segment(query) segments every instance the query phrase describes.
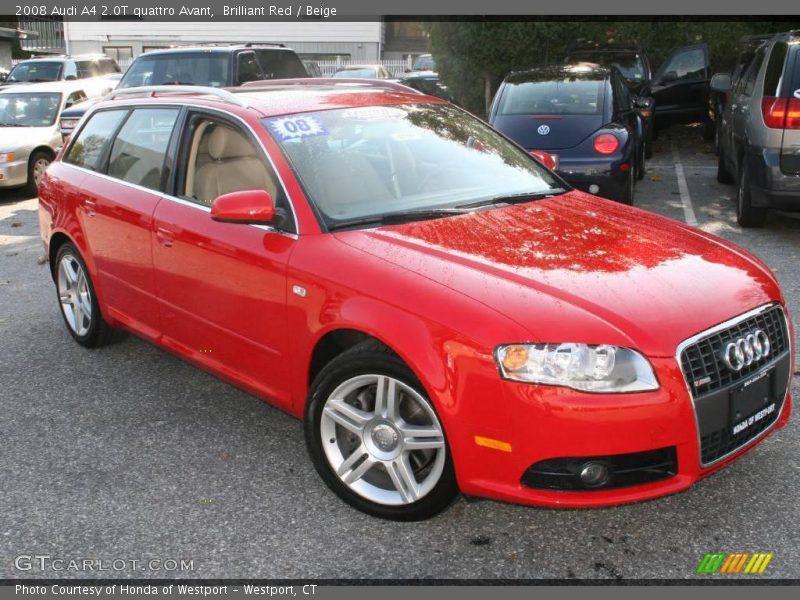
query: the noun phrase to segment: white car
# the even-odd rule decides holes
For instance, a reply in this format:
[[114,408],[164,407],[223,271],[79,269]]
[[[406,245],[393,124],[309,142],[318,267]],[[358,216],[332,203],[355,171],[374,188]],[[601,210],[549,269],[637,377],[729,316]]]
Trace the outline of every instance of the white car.
[[106,94],[114,87],[114,83],[99,84],[98,80],[80,80],[76,81],[60,81],[9,86],[0,90],[0,188],[27,187],[30,193],[35,194],[46,169],[54,158],[63,141],[59,125],[59,116],[64,109],[88,99]]

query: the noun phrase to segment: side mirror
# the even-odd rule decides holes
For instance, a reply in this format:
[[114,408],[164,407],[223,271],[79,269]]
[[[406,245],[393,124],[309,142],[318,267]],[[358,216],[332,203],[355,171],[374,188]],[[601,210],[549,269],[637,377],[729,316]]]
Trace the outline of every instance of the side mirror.
[[676,71],[668,71],[663,75],[661,79],[661,83],[670,83],[678,80],[678,76]]
[[0,83],[1,83],[5,82],[8,76],[8,73],[4,72],[0,72]]
[[270,225],[275,220],[276,210],[273,199],[269,193],[264,190],[245,190],[224,194],[216,198],[212,204],[210,216],[214,221],[229,223]]
[[717,73],[711,78],[710,85],[711,90],[720,93],[726,93],[730,91],[732,87],[732,80],[730,74],[726,73]]
[[647,96],[634,96],[633,99],[634,108],[642,110],[652,110],[654,103],[654,98]]

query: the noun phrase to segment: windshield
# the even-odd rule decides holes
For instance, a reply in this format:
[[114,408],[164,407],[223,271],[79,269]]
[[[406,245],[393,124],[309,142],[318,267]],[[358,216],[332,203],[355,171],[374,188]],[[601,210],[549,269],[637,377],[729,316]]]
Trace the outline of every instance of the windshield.
[[603,80],[583,80],[566,79],[553,81],[513,83],[506,84],[498,110],[498,115],[531,115],[576,114],[594,115],[599,114],[602,108]]
[[421,211],[454,208],[501,198],[526,194],[558,193],[562,184],[523,151],[477,119],[449,105],[433,104],[412,104],[341,109],[264,119],[264,124],[285,152],[308,195],[329,228],[341,222],[409,211]]
[[221,87],[229,85],[229,77],[230,55],[226,53],[171,53],[151,56],[144,55],[136,59],[120,81],[119,88],[172,84],[209,86],[214,87]]
[[5,93],[0,95],[0,126],[11,127],[44,127],[53,125],[57,115],[62,95],[58,93]]
[[368,67],[366,68],[358,68],[341,70],[334,73],[333,77],[338,78],[377,78],[377,72],[375,68]]
[[6,82],[46,82],[59,80],[62,64],[61,62],[47,61],[20,62],[11,70],[7,78]]
[[626,52],[601,52],[595,53],[588,52],[570,55],[572,60],[585,61],[596,63],[606,67],[616,66],[625,79],[629,81],[641,81],[645,79],[645,68],[644,63],[641,57],[638,53]]

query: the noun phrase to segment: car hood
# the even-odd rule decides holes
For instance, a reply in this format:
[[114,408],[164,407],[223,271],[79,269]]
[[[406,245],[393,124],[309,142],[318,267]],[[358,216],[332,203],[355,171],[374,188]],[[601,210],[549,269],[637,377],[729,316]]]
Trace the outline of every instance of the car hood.
[[336,234],[340,241],[376,257],[452,288],[517,321],[537,341],[570,341],[631,345],[652,356],[674,356],[679,343],[692,335],[782,296],[772,275],[762,263],[734,245],[670,219],[574,191],[554,198],[445,218]]
[[39,143],[48,143],[53,134],[55,126],[39,127],[16,127],[0,126],[0,152],[6,152],[25,147],[31,147]]

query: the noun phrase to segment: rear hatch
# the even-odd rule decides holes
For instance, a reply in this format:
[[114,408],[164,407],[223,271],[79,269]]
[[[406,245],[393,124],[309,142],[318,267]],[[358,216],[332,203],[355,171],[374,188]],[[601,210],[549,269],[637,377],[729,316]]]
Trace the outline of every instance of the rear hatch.
[[791,44],[789,48],[786,64],[786,75],[783,79],[784,83],[781,96],[786,99],[787,105],[781,152],[781,159],[780,163],[782,171],[789,174],[800,174],[800,44]]
[[607,83],[605,79],[565,79],[551,81],[529,81],[517,83],[506,82],[492,121],[492,125],[528,150],[536,149],[547,150],[563,150],[575,147],[606,124],[605,103]]

